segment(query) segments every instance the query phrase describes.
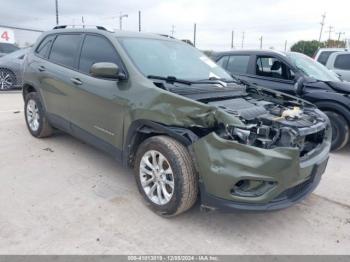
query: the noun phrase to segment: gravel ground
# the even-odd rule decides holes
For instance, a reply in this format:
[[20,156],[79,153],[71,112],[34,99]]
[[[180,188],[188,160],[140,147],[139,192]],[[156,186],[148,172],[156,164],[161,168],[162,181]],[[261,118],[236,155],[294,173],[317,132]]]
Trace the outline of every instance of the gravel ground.
[[350,254],[350,146],[339,152],[332,154],[327,170],[320,185],[313,194],[301,203],[282,211],[268,213],[248,214],[225,214],[216,212],[208,213],[200,212],[198,205],[183,215],[170,219],[161,218],[153,213],[144,206],[138,193],[131,170],[124,169],[109,156],[65,134],[58,134],[48,139],[35,139],[27,131],[23,115],[23,104],[20,92],[0,93],[0,211],[0,254],[245,254]]

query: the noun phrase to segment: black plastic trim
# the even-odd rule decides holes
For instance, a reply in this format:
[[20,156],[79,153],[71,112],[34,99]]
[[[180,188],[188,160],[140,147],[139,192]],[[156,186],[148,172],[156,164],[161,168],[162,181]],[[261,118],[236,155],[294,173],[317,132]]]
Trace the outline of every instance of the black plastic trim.
[[156,135],[167,135],[175,139],[186,146],[190,145],[198,139],[198,136],[191,131],[185,128],[179,127],[166,126],[149,120],[141,119],[142,120],[137,120],[132,123],[129,128],[125,141],[123,149],[123,166],[129,166],[130,156],[137,150],[137,146],[143,141],[138,141],[138,136],[143,135],[149,136]]

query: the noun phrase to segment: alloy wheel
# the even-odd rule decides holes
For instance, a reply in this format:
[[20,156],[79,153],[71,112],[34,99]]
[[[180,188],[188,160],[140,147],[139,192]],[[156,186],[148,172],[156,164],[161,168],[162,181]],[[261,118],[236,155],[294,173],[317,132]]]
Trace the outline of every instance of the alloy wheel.
[[158,205],[164,205],[168,203],[171,199],[174,193],[174,177],[172,169],[168,161],[163,154],[155,150],[150,150],[145,153],[142,158],[140,162],[139,172],[141,184],[144,191],[147,197],[154,203]]
[[0,70],[0,90],[7,90],[12,88],[13,86],[13,78],[11,74],[11,73],[6,70]]
[[39,121],[40,117],[39,110],[36,102],[32,99],[30,99],[27,104],[26,113],[27,121],[30,128],[34,132],[38,130],[40,125]]

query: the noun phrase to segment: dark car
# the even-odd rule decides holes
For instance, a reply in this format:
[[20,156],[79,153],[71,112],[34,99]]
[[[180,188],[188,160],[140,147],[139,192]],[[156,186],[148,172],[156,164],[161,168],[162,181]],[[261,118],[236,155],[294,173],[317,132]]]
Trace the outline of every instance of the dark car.
[[43,34],[25,58],[23,94],[25,102],[25,119],[30,133],[37,138],[51,136],[54,126],[112,154],[126,166],[134,168],[138,188],[148,206],[161,215],[168,216],[177,215],[193,206],[199,194],[203,207],[214,209],[275,210],[295,204],[314,190],[326,168],[331,140],[331,129],[327,116],[307,101],[271,90],[246,86],[237,81],[200,51],[188,44],[178,40],[158,35],[120,31],[115,33],[101,29],[67,29],[63,26]]
[[18,50],[20,48],[15,45],[8,43],[0,43],[0,57],[4,56],[8,54]]
[[16,88],[21,88],[22,86],[23,64],[24,58],[28,49],[29,48],[24,48],[26,49],[20,49],[5,56],[1,57],[0,58],[0,91],[4,91]]
[[[331,121],[333,134],[332,137],[332,150],[339,150],[347,144],[349,139],[350,111],[350,83],[342,81],[337,75],[319,63],[302,54],[293,52],[279,52],[271,50],[242,50],[240,51],[233,51],[214,53],[211,58],[229,72],[249,84],[261,86],[293,95],[296,95],[316,105],[327,114]],[[299,79],[304,80],[299,84],[300,88],[296,89],[295,85]]]

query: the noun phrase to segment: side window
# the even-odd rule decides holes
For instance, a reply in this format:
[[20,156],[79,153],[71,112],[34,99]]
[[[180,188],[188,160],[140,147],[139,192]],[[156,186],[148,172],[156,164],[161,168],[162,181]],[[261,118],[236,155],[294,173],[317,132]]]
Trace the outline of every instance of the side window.
[[227,65],[227,71],[231,72],[232,73],[247,73],[250,56],[248,55],[235,55],[237,56],[232,55],[231,57],[230,55]]
[[327,62],[329,57],[330,57],[331,54],[335,52],[336,51],[322,51],[317,60],[320,63],[324,65],[326,65]]
[[63,65],[72,68],[76,67],[75,66],[75,61],[76,55],[78,52],[79,44],[80,46],[81,35],[75,34],[65,34],[67,35],[61,34],[63,35],[58,35],[56,39],[53,44],[49,57],[49,60],[55,63]]
[[227,63],[229,58],[228,56],[224,56],[220,58],[216,63],[223,68],[226,69]]
[[35,51],[35,52],[39,57],[46,58],[47,56],[52,43],[55,37],[54,35],[51,35],[44,38]]
[[265,56],[259,56],[257,57],[256,68],[256,75],[266,77],[288,80],[293,80],[295,76],[293,71],[285,64],[276,58],[275,57]]
[[79,64],[79,71],[89,74],[91,66],[95,63],[102,62],[109,62],[117,64],[120,68],[121,65],[119,57],[115,49],[108,40],[103,37],[92,35],[87,35],[85,38],[82,49]]
[[350,54],[340,54],[342,55],[337,55],[334,65],[335,68],[337,69],[346,70],[350,70]]

